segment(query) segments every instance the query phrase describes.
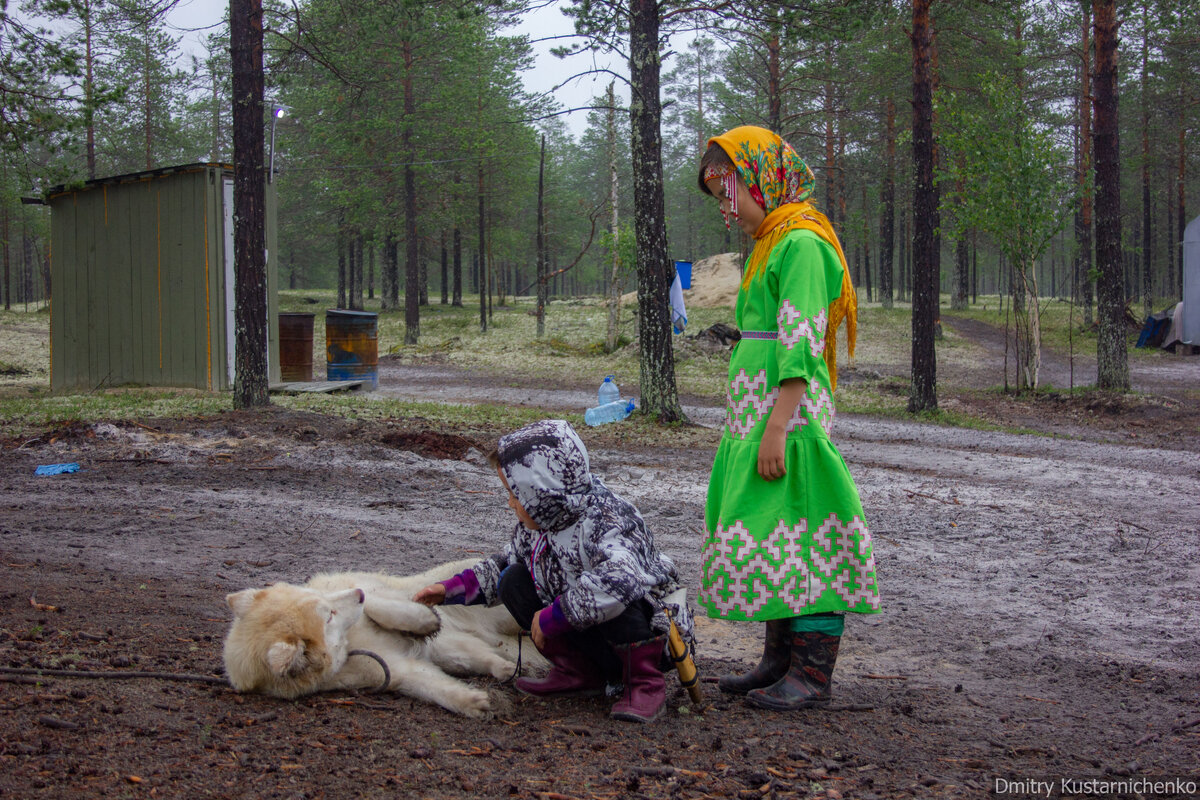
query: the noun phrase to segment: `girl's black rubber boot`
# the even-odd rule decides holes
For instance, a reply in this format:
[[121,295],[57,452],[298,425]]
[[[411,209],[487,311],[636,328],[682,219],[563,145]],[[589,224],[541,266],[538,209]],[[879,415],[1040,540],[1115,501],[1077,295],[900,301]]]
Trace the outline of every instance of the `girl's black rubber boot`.
[[743,695],[752,690],[770,686],[782,678],[788,671],[791,661],[790,649],[791,645],[791,618],[766,621],[763,654],[759,664],[748,672],[734,675],[723,675],[718,680],[718,687],[722,693]]

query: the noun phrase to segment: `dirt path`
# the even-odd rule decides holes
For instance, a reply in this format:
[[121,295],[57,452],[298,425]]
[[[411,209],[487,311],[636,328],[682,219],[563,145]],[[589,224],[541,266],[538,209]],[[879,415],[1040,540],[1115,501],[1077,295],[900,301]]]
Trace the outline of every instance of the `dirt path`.
[[[668,719],[646,727],[609,722],[598,700],[532,702],[496,686],[514,709],[489,723],[466,722],[402,698],[323,696],[292,703],[234,695],[222,687],[191,683],[46,678],[37,683],[0,682],[0,797],[127,796],[186,797],[987,797],[1000,780],[1184,776],[1200,782],[1200,473],[1196,452],[968,431],[841,416],[834,434],[861,489],[874,536],[884,608],[880,615],[850,623],[839,663],[834,710],[783,716],[752,711],[705,684],[712,707],[698,716],[676,692]],[[0,664],[97,670],[141,669],[219,675],[225,592],[278,580],[300,581],[316,571],[363,568],[402,572],[498,548],[510,519],[492,471],[461,441],[390,424],[344,421],[277,410],[218,418],[70,429],[0,454]],[[622,452],[593,445],[593,467],[617,491],[634,501],[689,581],[696,582],[709,448]],[[703,620],[696,661],[706,679],[749,662],[758,645],[755,627]],[[577,409],[584,390],[571,387],[527,395],[531,406]],[[472,400],[452,374],[423,378],[423,392]],[[403,395],[421,375],[383,372],[380,391]],[[76,474],[34,478],[35,465],[70,461],[83,464]]]
[[[953,385],[980,386],[999,385],[1003,382],[1006,354],[1004,330],[975,319],[946,315],[941,320],[948,330],[982,348],[987,355],[966,373],[946,375],[947,382]],[[1200,387],[1200,356],[1176,356],[1156,349],[1157,359],[1130,359],[1130,386],[1134,391],[1163,395],[1177,395],[1181,388],[1194,390]],[[1095,384],[1097,367],[1095,352],[1078,345],[1074,355],[1043,346],[1039,376],[1040,385],[1061,390]],[[1007,361],[1011,384],[1015,386],[1015,330],[1008,333]]]

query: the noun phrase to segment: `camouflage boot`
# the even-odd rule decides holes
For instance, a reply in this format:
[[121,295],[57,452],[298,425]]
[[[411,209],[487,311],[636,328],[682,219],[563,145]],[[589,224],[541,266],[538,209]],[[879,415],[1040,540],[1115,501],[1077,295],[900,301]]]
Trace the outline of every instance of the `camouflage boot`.
[[798,710],[828,703],[831,697],[831,683],[841,637],[814,632],[800,632],[792,634],[791,660],[790,669],[780,680],[766,688],[749,691],[746,702],[757,707],[775,710]]

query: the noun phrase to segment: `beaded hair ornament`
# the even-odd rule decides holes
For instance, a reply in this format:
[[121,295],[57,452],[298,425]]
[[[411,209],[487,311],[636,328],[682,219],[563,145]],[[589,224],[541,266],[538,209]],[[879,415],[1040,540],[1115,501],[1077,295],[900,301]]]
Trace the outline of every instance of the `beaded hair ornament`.
[[724,206],[719,206],[727,229],[731,228],[731,216],[734,221],[738,220],[736,172],[735,167],[731,164],[725,163],[706,166],[703,176],[704,183],[716,177],[721,180],[724,193],[728,201],[728,214]]

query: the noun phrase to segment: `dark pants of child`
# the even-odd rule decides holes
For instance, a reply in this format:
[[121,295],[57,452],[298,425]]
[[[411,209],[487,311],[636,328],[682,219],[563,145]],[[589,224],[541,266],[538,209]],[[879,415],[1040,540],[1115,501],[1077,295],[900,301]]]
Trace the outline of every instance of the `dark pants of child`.
[[[603,673],[611,683],[619,683],[622,677],[622,666],[611,645],[640,642],[653,638],[654,634],[650,626],[653,608],[645,599],[641,599],[626,608],[622,615],[582,631],[573,631],[566,635],[569,644],[593,663],[603,665]],[[544,604],[538,596],[532,577],[524,565],[516,564],[507,567],[501,574],[498,589],[499,598],[523,630],[530,630],[534,615],[543,609]]]

